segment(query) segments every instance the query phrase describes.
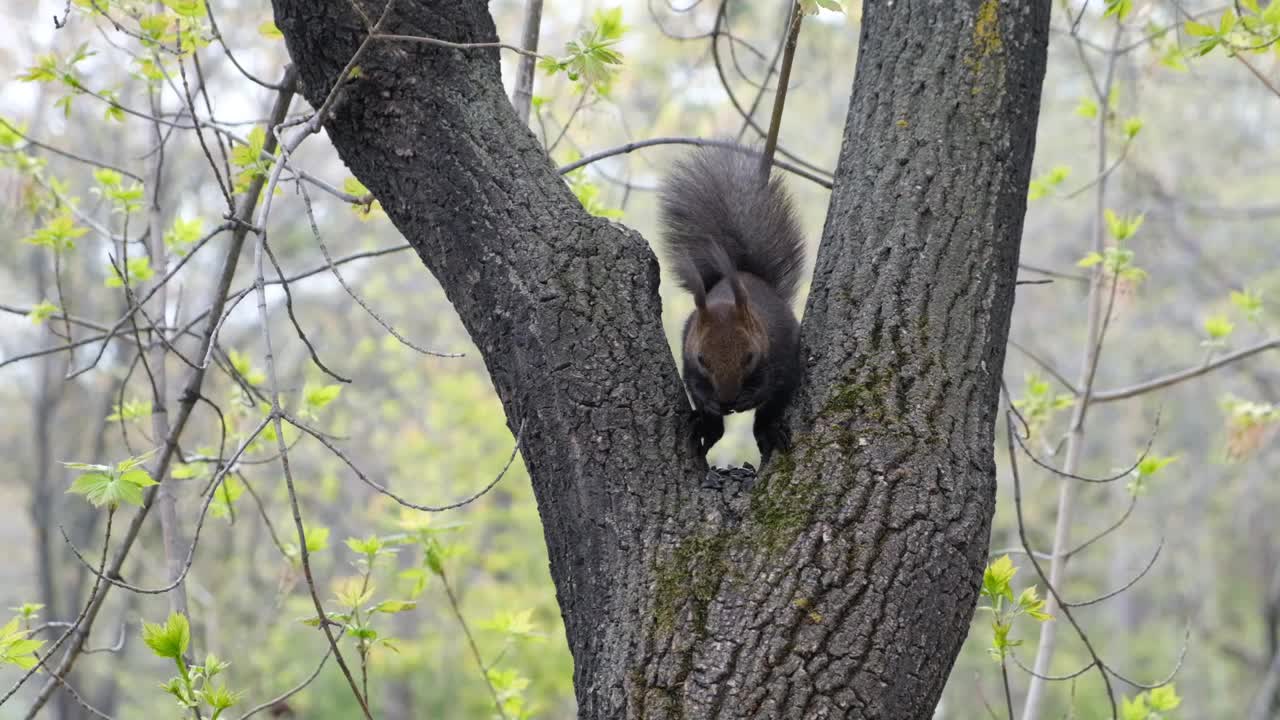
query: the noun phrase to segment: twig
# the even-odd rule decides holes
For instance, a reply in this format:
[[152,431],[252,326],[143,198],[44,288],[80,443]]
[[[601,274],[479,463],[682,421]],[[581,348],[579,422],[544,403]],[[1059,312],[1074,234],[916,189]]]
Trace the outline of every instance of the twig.
[[[1067,471],[1065,467],[1074,467],[1069,463],[1064,465],[1064,469],[1058,469],[1041,460],[1026,446],[1024,437],[1020,434],[1015,434],[1014,438],[1022,450],[1033,463],[1061,478],[1074,480],[1092,484],[1107,484],[1124,478],[1132,474],[1141,464],[1149,454],[1159,428],[1161,416],[1157,415],[1152,432],[1149,436],[1146,446],[1134,463],[1123,470],[1108,476],[1094,478]],[[1061,552],[1054,555],[1061,556]]]
[[1139,581],[1148,574],[1153,567],[1159,556],[1164,546],[1164,540],[1162,537],[1160,542],[1152,557],[1142,571],[1137,574],[1134,578],[1117,589],[1088,600],[1075,602],[1066,602],[1063,606],[1070,607],[1083,607],[1099,603],[1116,596],[1122,593],[1132,587]]
[[1078,395],[1079,392],[1068,379],[1049,362],[1016,341],[1017,340],[1009,339],[1008,344],[1030,359],[1051,375],[1055,380],[1065,388],[1073,395]]
[[292,292],[280,266],[269,246],[266,249],[268,258],[276,272],[281,286],[284,290],[287,314],[297,334],[308,350],[313,363],[323,372],[341,383],[350,383],[351,379],[341,375],[330,369],[320,358],[317,351],[302,327],[294,312]]
[[[558,168],[558,173],[564,175],[585,166],[616,155],[625,154],[643,148],[660,145],[687,145],[709,147],[721,147],[742,150],[742,145],[729,141],[684,137],[661,137],[631,142],[586,156]],[[815,183],[829,190],[832,188],[832,182],[795,165],[775,159],[773,164],[778,167]]]
[[39,141],[19,129],[0,116],[0,125],[4,126],[8,131],[19,136],[30,145],[80,163],[99,168],[111,170],[140,183],[144,183],[144,179],[140,176],[123,168],[73,153]]
[[[718,47],[718,36],[726,34],[721,29],[727,10],[728,0],[722,0],[716,17],[716,21],[711,36],[710,47],[714,64],[721,84],[734,108],[748,125],[762,137],[767,136],[767,130],[761,128],[742,106],[735,94],[731,90],[728,79],[725,74]],[[779,146],[776,152],[796,163],[818,174],[828,177],[833,177],[834,173],[808,162],[796,155]]]
[[464,633],[476,664],[479,669],[494,702],[496,711],[501,719],[506,720],[506,715],[496,690],[490,679],[478,647],[461,611],[457,600],[446,573],[442,567],[439,572],[450,606]]
[[457,358],[465,356],[460,353],[446,353],[432,350],[414,343],[402,334],[371,307],[343,278],[321,236],[308,193],[300,182],[296,186],[302,198],[313,236],[318,244],[331,272],[349,296],[372,318],[384,329],[404,345],[424,355],[446,358]]
[[1093,402],[1109,402],[1126,399],[1164,388],[1203,375],[1259,353],[1274,349],[1280,349],[1280,338],[1274,338],[1221,357],[1211,362],[1189,369],[1156,378],[1152,380],[1126,387],[1095,393],[1093,397]]
[[516,435],[515,441],[511,454],[499,474],[487,485],[479,491],[458,502],[440,506],[421,505],[406,500],[362,472],[355,463],[332,442],[322,434],[291,416],[286,415],[285,419],[292,425],[315,438],[347,465],[361,481],[380,493],[389,497],[404,507],[427,512],[442,512],[465,506],[485,495],[503,478],[513,463],[518,452],[525,424],[523,419]]
[[786,41],[770,123],[761,157],[758,171],[761,185],[767,184],[771,175],[774,155],[776,150],[789,82],[803,16],[799,5],[796,1],[791,7],[787,25]]
[[238,720],[246,720],[256,714],[286,700],[304,689],[313,682],[323,669],[333,651],[333,647],[329,647],[313,672],[302,682],[278,696],[254,707],[241,716]]
[[[1072,615],[1069,607],[1063,606],[1057,589],[1043,569],[1031,550],[1023,514],[1021,487],[1021,482],[1013,439],[1016,434],[1013,424],[1011,413],[1006,412],[1007,447],[1014,487],[1015,508],[1019,538],[1030,562],[1045,585],[1050,595],[1061,607],[1061,612],[1076,631],[1092,660],[1091,667],[1097,667],[1102,678],[1110,705],[1113,720],[1118,717],[1115,694],[1107,671],[1087,635]],[[1044,674],[1037,670],[1033,675],[1033,682],[1039,680]]]

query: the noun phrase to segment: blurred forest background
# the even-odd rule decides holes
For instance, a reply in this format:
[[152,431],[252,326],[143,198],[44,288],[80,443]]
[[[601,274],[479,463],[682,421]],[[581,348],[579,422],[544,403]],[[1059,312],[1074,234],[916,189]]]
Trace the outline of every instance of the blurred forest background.
[[[1099,394],[1076,441],[1075,473],[1104,478],[1129,468],[1155,438],[1141,467],[1115,482],[1080,484],[1020,460],[1021,510],[1030,545],[1047,554],[1064,508],[1063,549],[1076,547],[1123,519],[1125,524],[1074,554],[1058,588],[1066,599],[1087,599],[1126,585],[1160,552],[1148,574],[1119,595],[1072,611],[1100,657],[1132,680],[1157,684],[1175,669],[1180,708],[1147,694],[1147,713],[1200,720],[1280,717],[1280,492],[1274,427],[1280,418],[1280,313],[1280,55],[1268,45],[1235,57],[1218,47],[1199,57],[1205,39],[1254,36],[1221,24],[1224,12],[1264,17],[1268,2],[1056,2],[1020,279],[1052,282],[1019,285],[1004,379],[1032,431],[1029,451],[1058,468],[1089,355],[1089,273],[1105,273],[1106,334],[1091,387]],[[152,122],[113,107],[147,108],[149,83],[166,118],[187,117],[176,60],[148,53],[135,34],[148,31],[131,13],[180,16],[202,1],[109,3],[124,32],[77,0],[63,28],[63,0],[0,0],[6,32],[0,42],[0,207],[6,251],[0,263],[0,503],[0,608],[47,643],[78,615],[94,582],[60,530],[96,565],[108,513],[68,490],[84,472],[62,462],[114,465],[157,447],[151,389],[128,330],[98,350],[129,301],[110,267],[115,234],[136,240],[148,220],[128,177],[98,173],[78,155],[146,177],[157,139]],[[341,643],[365,681],[376,718],[490,718],[497,693],[508,717],[572,718],[572,672],[534,500],[518,458],[489,493],[449,513],[414,512],[369,487],[320,442],[289,427],[284,434],[319,593],[334,606],[383,606]],[[293,163],[342,193],[310,189],[319,230],[333,258],[369,253],[341,266],[342,278],[400,336],[455,358],[422,355],[382,328],[325,268],[295,182],[282,183],[270,217],[273,255],[288,276],[321,270],[290,283],[292,311],[321,361],[354,383],[341,384],[318,368],[291,322],[279,284],[267,289],[275,358],[287,407],[307,417],[369,477],[420,504],[445,505],[474,495],[501,474],[515,444],[480,360],[440,288],[378,209],[340,199],[365,194],[322,138],[300,147]],[[586,28],[619,30],[622,65],[597,87],[538,71],[531,124],[558,164],[632,141],[663,137],[738,137],[757,142],[735,103],[766,125],[772,95],[753,105],[784,26],[786,3],[730,0],[716,64],[710,45],[720,5],[709,0],[545,2],[540,48],[555,55]],[[243,697],[221,717],[235,717],[307,680],[327,656],[301,566],[289,496],[269,427],[214,493],[186,584],[193,650],[231,663],[216,679]],[[178,547],[187,548],[218,465],[261,420],[264,346],[252,293],[227,314],[211,371],[168,480],[176,496]],[[166,142],[162,217],[167,267],[128,266],[140,283],[191,257],[170,283],[164,319],[181,328],[205,312],[227,233],[195,248],[228,210],[195,132],[180,129]],[[169,617],[168,596],[112,591],[70,681],[87,703],[113,718],[179,716],[165,684],[175,667],[143,643],[141,624]],[[276,82],[288,58],[265,2],[214,1],[221,41],[201,47],[197,114],[252,145],[276,93],[244,78],[225,51],[253,76]],[[829,172],[837,155],[857,54],[859,3],[804,21],[780,147]],[[665,167],[687,147],[656,146],[609,158],[566,176],[586,206],[655,237],[655,188]],[[1010,691],[1018,717],[1110,717],[1097,672],[1046,684],[1038,714],[1022,710],[1041,625],[1023,616],[1011,628]],[[936,717],[963,720],[1006,714],[989,615],[978,613]],[[305,690],[267,712],[316,720],[345,720],[361,714],[338,668],[328,661]],[[991,550],[1020,566],[1014,586],[1043,585],[1021,551],[1004,427],[997,448],[1001,482]],[[123,570],[126,581],[151,589],[168,584],[163,536],[152,516]],[[1070,674],[1091,662],[1088,649],[1055,612],[1059,628],[1047,674]],[[747,418],[735,418],[710,459],[720,465],[757,461]],[[789,177],[815,251],[828,200],[820,184]],[[1269,349],[1128,399],[1114,391],[1260,347]],[[490,2],[503,41],[519,44],[525,3]],[[24,717],[45,677],[39,674],[0,707],[0,719]],[[691,302],[663,283],[671,340]],[[40,717],[92,717],[61,691]],[[168,401],[176,406],[186,365],[170,355]],[[19,664],[0,665],[0,693],[24,676]],[[254,275],[247,254],[232,289],[250,288]],[[22,356],[65,345],[67,335],[88,342],[74,351]],[[504,77],[514,85],[518,55],[503,54]],[[134,508],[125,503],[115,519],[117,538]],[[1135,708],[1141,687],[1116,686]]]

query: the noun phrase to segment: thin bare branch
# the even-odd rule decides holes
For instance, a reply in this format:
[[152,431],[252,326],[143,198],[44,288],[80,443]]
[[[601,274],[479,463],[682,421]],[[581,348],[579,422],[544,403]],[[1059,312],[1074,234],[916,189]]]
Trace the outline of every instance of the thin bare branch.
[[[558,168],[558,172],[563,175],[585,166],[616,155],[625,154],[643,148],[661,145],[687,145],[707,147],[722,147],[734,149],[741,149],[740,145],[730,141],[680,137],[662,137],[631,142],[586,156]],[[832,188],[832,182],[793,164],[775,159],[774,166],[811,181],[829,190]]]
[[774,156],[777,146],[785,103],[800,30],[802,24],[803,14],[798,2],[793,2],[789,13],[785,35],[786,41],[770,123],[765,139],[765,143],[760,159],[759,174],[761,184],[766,184],[771,176]]
[[1160,543],[1147,564],[1133,579],[1116,589],[1091,599],[1083,601],[1066,603],[1065,606],[1072,607],[1083,607],[1099,603],[1111,598],[1117,596],[1132,587],[1144,577],[1145,577],[1154,566],[1164,546],[1164,539],[1161,538]]
[[506,715],[501,701],[486,669],[485,664],[468,625],[461,611],[457,598],[449,581],[447,574],[442,567],[439,572],[450,606],[466,637],[471,653],[492,697],[497,714],[502,720],[506,720]]
[[471,503],[488,493],[505,475],[513,463],[519,450],[521,437],[525,424],[523,420],[517,432],[513,449],[501,471],[490,483],[474,494],[462,500],[445,505],[436,506],[417,504],[406,500],[376,481],[364,474],[350,458],[328,438],[321,433],[291,416],[286,415],[285,419],[292,425],[315,438],[348,466],[362,482],[380,493],[389,497],[404,507],[427,512],[441,512],[459,508]]
[[1230,365],[1259,353],[1280,348],[1280,338],[1273,338],[1268,340],[1221,357],[1215,360],[1193,368],[1173,373],[1131,386],[1095,393],[1093,397],[1094,402],[1111,402],[1130,398],[1165,388],[1206,374]]

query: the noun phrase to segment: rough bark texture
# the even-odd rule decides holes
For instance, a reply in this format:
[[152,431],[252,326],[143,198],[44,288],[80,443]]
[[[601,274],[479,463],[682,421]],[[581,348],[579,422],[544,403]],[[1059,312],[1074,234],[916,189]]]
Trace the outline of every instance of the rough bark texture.
[[[994,505],[993,429],[1047,44],[1049,1],[901,0],[866,1],[858,70],[832,201],[804,323],[808,377],[788,417],[797,444],[754,482],[731,475],[717,488],[704,488],[705,467],[685,450],[688,405],[660,325],[657,264],[643,237],[583,212],[502,92],[496,50],[461,50],[387,40],[370,49],[326,128],[345,163],[372,191],[442,285],[483,356],[513,428],[525,421],[522,452],[534,484],[571,651],[581,718],[929,718],[971,618]],[[277,20],[301,73],[306,97],[317,106],[367,31],[348,0],[273,0]],[[465,42],[494,41],[494,26],[481,0],[398,0],[385,31]],[[375,19],[382,7],[367,1],[365,11]]]

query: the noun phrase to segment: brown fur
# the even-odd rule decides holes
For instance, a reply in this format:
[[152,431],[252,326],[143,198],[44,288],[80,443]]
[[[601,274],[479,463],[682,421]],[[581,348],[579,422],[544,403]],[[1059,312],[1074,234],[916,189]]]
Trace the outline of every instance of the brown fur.
[[716,391],[716,399],[723,407],[730,408],[737,397],[745,379],[758,368],[761,360],[768,356],[769,338],[763,326],[748,304],[732,302],[720,302],[709,304],[695,311],[684,341],[685,354],[709,377]]

